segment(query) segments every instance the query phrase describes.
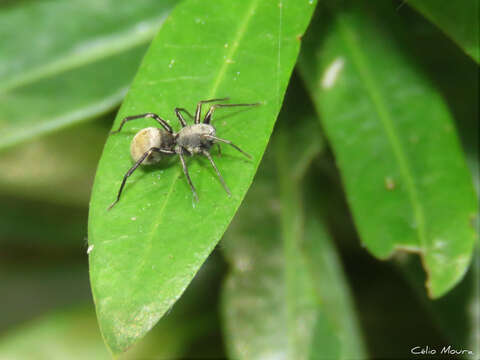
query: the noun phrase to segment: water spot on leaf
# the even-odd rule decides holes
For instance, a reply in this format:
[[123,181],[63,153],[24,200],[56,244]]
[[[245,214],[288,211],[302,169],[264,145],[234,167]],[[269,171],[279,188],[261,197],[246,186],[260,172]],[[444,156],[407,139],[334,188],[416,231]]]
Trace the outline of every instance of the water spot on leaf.
[[447,242],[445,240],[437,238],[438,239],[434,239],[433,246],[436,249],[440,249],[444,248],[447,244]]
[[394,190],[396,186],[396,184],[393,178],[389,176],[387,176],[384,181],[385,183],[385,188],[390,191]]
[[321,84],[323,89],[329,89],[334,86],[335,83],[340,73],[343,68],[345,62],[343,58],[341,57],[340,57],[336,59],[327,67],[322,77]]
[[87,254],[90,254],[92,251],[94,247],[93,243],[91,246],[90,244],[87,250]]

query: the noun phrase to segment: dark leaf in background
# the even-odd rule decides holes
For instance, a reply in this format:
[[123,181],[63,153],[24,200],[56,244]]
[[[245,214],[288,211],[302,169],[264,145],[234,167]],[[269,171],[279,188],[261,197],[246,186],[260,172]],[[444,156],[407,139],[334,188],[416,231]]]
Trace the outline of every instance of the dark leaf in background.
[[[253,186],[225,237],[223,244],[225,253],[231,265],[231,272],[225,284],[223,310],[227,343],[231,358],[248,359],[281,358],[289,359],[354,358],[363,358],[365,353],[348,290],[336,253],[318,212],[320,198],[314,195],[315,191],[307,190],[310,208],[306,211],[301,189],[307,185],[302,180],[309,164],[322,147],[321,133],[312,114],[306,114],[304,110],[312,108],[304,99],[291,97],[287,102],[282,113],[282,120],[277,126],[269,152],[265,157]],[[301,98],[303,91],[291,91]]]
[[358,230],[365,246],[378,258],[388,258],[395,250],[404,249],[421,254],[428,275],[427,287],[432,297],[439,297],[451,289],[463,276],[469,266],[476,236],[472,221],[478,212],[471,178],[456,133],[449,110],[439,93],[395,45],[394,41],[366,11],[357,7],[336,13],[324,42],[311,38],[300,61],[300,68],[305,81],[312,93],[329,141],[332,146]]
[[474,59],[478,64],[480,61],[479,22],[479,13],[480,9],[478,0],[462,0],[458,1],[440,0],[406,0],[406,2],[420,12],[429,20],[439,27],[448,36],[453,39],[462,50]]

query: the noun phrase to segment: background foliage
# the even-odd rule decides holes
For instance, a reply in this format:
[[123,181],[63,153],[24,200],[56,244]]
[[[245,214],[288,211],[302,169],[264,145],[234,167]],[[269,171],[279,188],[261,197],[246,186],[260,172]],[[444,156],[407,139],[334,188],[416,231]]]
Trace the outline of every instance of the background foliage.
[[[479,256],[474,247],[478,231],[478,138],[478,1],[459,1],[453,8],[444,1],[341,2],[285,1],[274,3],[251,0],[234,5],[224,0],[209,8],[198,1],[63,1],[26,0],[0,2],[0,199],[0,291],[2,295],[0,322],[0,359],[110,359],[109,351],[124,359],[194,357],[260,359],[275,357],[302,359],[409,358],[412,346],[451,346],[480,353]],[[252,153],[255,161],[248,163],[226,148],[223,157],[214,156],[235,196],[228,199],[204,160],[189,161],[201,200],[197,208],[192,208],[191,196],[176,161],[138,172],[129,182],[125,198],[108,214],[104,210],[114,196],[123,172],[130,166],[128,148],[130,136],[145,124],[132,124],[122,135],[110,140],[101,154],[118,107],[130,86],[130,91],[115,121],[130,113],[157,111],[172,122],[174,106],[192,107],[201,98],[229,95],[236,102],[261,101],[263,106],[246,111],[217,114],[217,131]],[[88,206],[94,175],[101,158],[91,203],[90,228],[87,235]],[[156,203],[168,208],[165,219],[150,214]],[[152,249],[147,251],[143,231],[152,223]],[[140,263],[150,271],[135,271],[135,278],[127,274]],[[172,199],[163,188],[171,183]],[[159,28],[159,34],[143,57]],[[131,242],[120,241],[127,234]]]

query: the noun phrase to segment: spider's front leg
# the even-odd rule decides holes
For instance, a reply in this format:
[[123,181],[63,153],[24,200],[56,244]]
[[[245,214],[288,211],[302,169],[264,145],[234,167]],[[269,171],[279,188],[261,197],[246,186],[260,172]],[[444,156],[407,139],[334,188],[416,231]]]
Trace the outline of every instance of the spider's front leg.
[[217,142],[221,142],[229,145],[236,149],[236,150],[240,152],[247,157],[247,158],[252,159],[252,156],[244,151],[239,147],[229,140],[224,139],[211,135],[204,135],[205,138],[212,141]]
[[189,175],[188,168],[186,164],[186,162],[184,158],[184,150],[182,147],[178,147],[177,151],[176,151],[179,156],[182,165],[183,171],[191,188],[194,197],[194,201],[197,202],[199,201],[197,193]]
[[218,177],[229,197],[230,195],[231,197],[231,193],[223,178],[214,161],[210,153],[206,150],[205,149],[202,153],[208,158]]
[[187,115],[192,119],[193,119],[193,115],[187,110],[184,108],[175,108],[175,110],[174,110],[177,117],[183,128],[184,127],[188,126],[182,114],[183,113]]
[[195,124],[199,124],[200,123],[201,113],[202,104],[209,103],[217,101],[226,101],[230,99],[227,97],[225,98],[211,99],[207,100],[203,100],[198,102],[195,114],[195,118],[194,122]]
[[259,103],[251,103],[247,104],[215,104],[211,106],[204,119],[203,123],[206,124],[210,124],[214,112],[217,108],[228,107],[243,107],[258,106],[261,104]]

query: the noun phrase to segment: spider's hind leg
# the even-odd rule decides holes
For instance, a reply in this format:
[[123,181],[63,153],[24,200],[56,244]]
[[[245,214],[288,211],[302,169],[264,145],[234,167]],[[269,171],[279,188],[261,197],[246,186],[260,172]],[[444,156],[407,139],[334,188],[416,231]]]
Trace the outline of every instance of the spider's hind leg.
[[171,155],[175,153],[171,151],[158,148],[151,148],[145,152],[139,159],[127,172],[124,176],[115,201],[108,207],[108,211],[109,210],[114,207],[113,206],[117,204],[120,199],[123,190],[125,186],[126,182],[128,178],[142,163],[152,152],[157,152],[161,153],[165,155]]
[[184,152],[182,148],[181,148],[177,151],[177,155],[178,153],[182,165],[183,171],[191,188],[194,198],[195,201],[198,202],[198,196],[195,188],[193,184],[189,175],[188,168],[185,161],[184,156]]

